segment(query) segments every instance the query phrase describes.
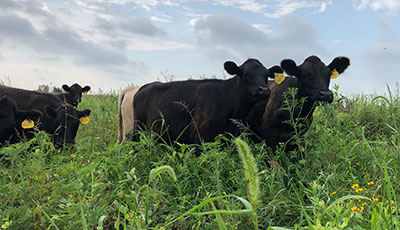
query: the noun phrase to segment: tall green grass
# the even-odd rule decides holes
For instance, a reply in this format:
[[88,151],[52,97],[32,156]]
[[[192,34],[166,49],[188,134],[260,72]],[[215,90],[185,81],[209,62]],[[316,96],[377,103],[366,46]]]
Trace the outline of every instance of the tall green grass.
[[[140,141],[117,145],[117,95],[111,94],[85,96],[79,107],[92,110],[90,124],[80,127],[74,148],[59,150],[54,148],[47,134],[39,132],[33,140],[0,148],[0,227],[11,229],[268,229],[399,229],[399,210],[400,110],[399,90],[382,96],[362,95],[345,98],[336,91],[334,103],[316,108],[314,120],[308,132],[296,140],[299,148],[296,152],[285,154],[280,147],[275,154],[269,151],[263,143],[255,145],[247,141],[245,134],[238,140],[232,140],[220,135],[215,142],[201,144],[201,156],[195,157],[196,146],[183,144],[172,146],[158,142],[156,135],[145,131],[140,134]],[[253,156],[254,160],[243,160],[243,153]]]

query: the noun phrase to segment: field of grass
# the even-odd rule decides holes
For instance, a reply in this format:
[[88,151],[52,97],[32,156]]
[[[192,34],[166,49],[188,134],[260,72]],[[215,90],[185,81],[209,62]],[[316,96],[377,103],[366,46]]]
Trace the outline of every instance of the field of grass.
[[89,124],[79,128],[76,147],[65,150],[55,150],[47,134],[39,133],[31,141],[0,148],[0,229],[197,229],[399,229],[400,175],[400,92],[389,92],[387,97],[363,95],[346,98],[339,95],[336,90],[334,103],[320,107],[315,111],[314,122],[306,135],[298,139],[299,151],[286,154],[280,149],[274,154],[262,144],[251,144],[245,135],[232,140],[222,136],[212,143],[206,143],[201,146],[201,156],[195,157],[195,146],[179,144],[171,146],[161,143],[153,133],[140,133],[140,142],[132,142],[121,145],[115,144],[117,137],[117,95],[110,94],[85,96],[79,107],[92,110]]

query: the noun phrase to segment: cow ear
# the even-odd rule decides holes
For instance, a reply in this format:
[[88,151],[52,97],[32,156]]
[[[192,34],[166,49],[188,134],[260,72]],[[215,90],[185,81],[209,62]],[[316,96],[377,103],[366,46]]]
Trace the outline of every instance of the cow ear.
[[46,114],[54,118],[58,117],[57,116],[57,111],[55,109],[48,105],[47,104],[44,108],[45,114]]
[[288,74],[294,76],[299,76],[301,71],[300,70],[296,64],[292,59],[286,59],[282,61],[281,62],[281,66],[282,70],[286,72]]
[[22,119],[27,119],[35,121],[38,120],[39,117],[43,115],[40,111],[36,110],[32,110],[26,111],[22,110],[18,110],[16,114],[17,118]]
[[350,62],[349,58],[345,57],[336,57],[328,66],[331,71],[333,71],[335,69],[339,74],[343,73],[350,64]]
[[70,87],[68,85],[64,84],[63,86],[62,84],[62,89],[63,87],[64,91],[69,92],[70,91]]
[[239,68],[235,63],[231,61],[228,61],[224,63],[224,69],[231,75],[240,75],[240,71],[241,72]]
[[280,66],[276,65],[268,69],[269,73],[269,77],[271,78],[275,78],[275,73],[283,73],[283,72]]
[[90,91],[91,87],[89,86],[85,86],[82,90],[83,93],[88,92]]
[[80,111],[79,112],[79,116],[80,118],[83,117],[89,116],[91,112],[91,110],[87,109],[86,110]]

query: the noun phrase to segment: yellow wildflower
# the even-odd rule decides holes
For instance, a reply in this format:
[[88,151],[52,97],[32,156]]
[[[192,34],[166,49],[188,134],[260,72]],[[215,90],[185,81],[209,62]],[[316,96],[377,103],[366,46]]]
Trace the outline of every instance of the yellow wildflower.
[[379,198],[376,198],[372,197],[371,200],[375,201],[373,202],[378,202],[379,200]]
[[8,221],[6,221],[1,227],[3,228],[1,229],[6,229],[10,226],[10,222]]
[[357,192],[357,193],[363,191],[363,189],[361,188],[357,189],[354,191]]
[[86,166],[85,162],[84,164],[83,162],[82,166]]
[[369,184],[367,185],[373,185],[375,183],[372,181],[367,183]]
[[336,191],[335,191],[330,194],[333,195],[334,195],[338,192]]
[[359,186],[359,184],[353,184],[352,187],[353,189],[357,189]]
[[364,207],[359,207],[361,208],[357,208],[357,211],[363,211],[364,209]]
[[393,206],[392,205],[391,210],[393,210],[397,207]]
[[72,154],[70,155],[71,159],[75,157],[75,156],[76,155]]
[[357,209],[357,207],[355,206],[351,208],[351,211],[356,211]]
[[362,206],[366,206],[367,203],[363,202],[365,203],[362,203]]
[[394,202],[395,201],[391,200],[391,204],[394,204]]

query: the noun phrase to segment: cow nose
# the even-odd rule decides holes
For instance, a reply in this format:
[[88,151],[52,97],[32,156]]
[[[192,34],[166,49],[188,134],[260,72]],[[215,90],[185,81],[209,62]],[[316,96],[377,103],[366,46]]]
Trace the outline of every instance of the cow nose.
[[270,91],[268,87],[259,87],[259,95],[267,97],[270,95]]
[[333,92],[329,90],[323,90],[321,91],[320,92],[320,97],[322,101],[326,101],[330,103],[333,101]]

